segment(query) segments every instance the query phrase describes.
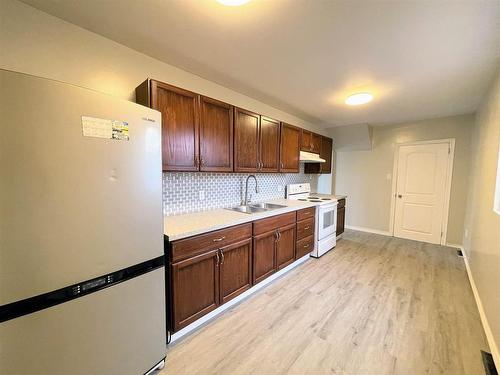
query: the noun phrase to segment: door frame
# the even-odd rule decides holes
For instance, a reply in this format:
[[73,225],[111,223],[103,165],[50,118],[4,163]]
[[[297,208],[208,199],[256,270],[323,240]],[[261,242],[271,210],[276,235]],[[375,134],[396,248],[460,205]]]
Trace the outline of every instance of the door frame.
[[445,183],[444,212],[441,225],[442,235],[440,241],[440,245],[445,245],[447,241],[447,232],[449,211],[449,207],[451,192],[451,185],[453,169],[455,146],[455,138],[449,138],[447,139],[442,139],[401,143],[396,143],[394,152],[391,196],[390,217],[389,227],[390,235],[394,237],[395,214],[396,202],[396,195],[399,154],[400,147],[405,146],[436,144],[442,144],[440,143],[448,144],[449,150]]

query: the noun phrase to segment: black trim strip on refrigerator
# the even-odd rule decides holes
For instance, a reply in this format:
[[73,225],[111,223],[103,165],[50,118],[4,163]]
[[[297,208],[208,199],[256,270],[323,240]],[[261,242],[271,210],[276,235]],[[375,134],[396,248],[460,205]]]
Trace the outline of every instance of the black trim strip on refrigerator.
[[32,313],[84,296],[101,290],[152,271],[165,265],[165,256],[158,257],[99,277],[98,277],[50,292],[4,305],[0,306],[0,323]]

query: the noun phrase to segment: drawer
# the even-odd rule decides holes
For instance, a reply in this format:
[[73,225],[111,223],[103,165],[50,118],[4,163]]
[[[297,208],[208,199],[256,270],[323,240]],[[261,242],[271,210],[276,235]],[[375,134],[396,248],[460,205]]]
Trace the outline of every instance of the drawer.
[[252,223],[248,223],[215,231],[208,233],[172,242],[172,262],[176,262],[193,256],[198,255],[210,250],[220,248],[233,243],[244,239],[251,238],[252,234]]
[[302,239],[298,241],[297,240],[296,253],[296,258],[298,259],[311,252],[314,248],[314,235],[310,236]]
[[312,217],[298,222],[297,225],[297,239],[299,240],[314,234],[315,224],[315,219],[316,218]]
[[296,212],[291,212],[286,214],[278,215],[253,222],[253,234],[256,235],[262,234],[286,225],[290,224],[295,223],[296,219]]
[[315,217],[316,207],[309,207],[311,208],[304,209],[297,211],[297,221],[303,220],[307,218]]
[[338,200],[338,204],[337,208],[340,208],[345,207],[346,203],[346,199],[344,198]]

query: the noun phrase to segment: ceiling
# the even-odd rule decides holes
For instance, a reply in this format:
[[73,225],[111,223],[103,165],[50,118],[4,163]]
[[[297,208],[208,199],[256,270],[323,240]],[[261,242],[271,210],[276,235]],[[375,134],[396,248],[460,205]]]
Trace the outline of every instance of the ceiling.
[[[326,127],[365,123],[374,124],[394,123],[474,112],[486,90],[500,61],[500,0],[408,0],[404,1],[324,0],[254,0],[241,7],[225,7],[212,0],[23,0],[28,4],[151,56],[250,96],[305,119]],[[365,106],[349,107],[343,103],[347,95],[360,91],[371,91],[376,98]]]

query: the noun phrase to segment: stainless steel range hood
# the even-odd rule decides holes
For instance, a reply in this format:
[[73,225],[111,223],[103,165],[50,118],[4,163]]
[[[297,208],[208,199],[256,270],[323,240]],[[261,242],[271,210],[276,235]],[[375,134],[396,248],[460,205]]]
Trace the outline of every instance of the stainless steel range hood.
[[305,162],[322,163],[326,162],[326,160],[321,158],[318,154],[302,151],[300,151],[300,162]]

